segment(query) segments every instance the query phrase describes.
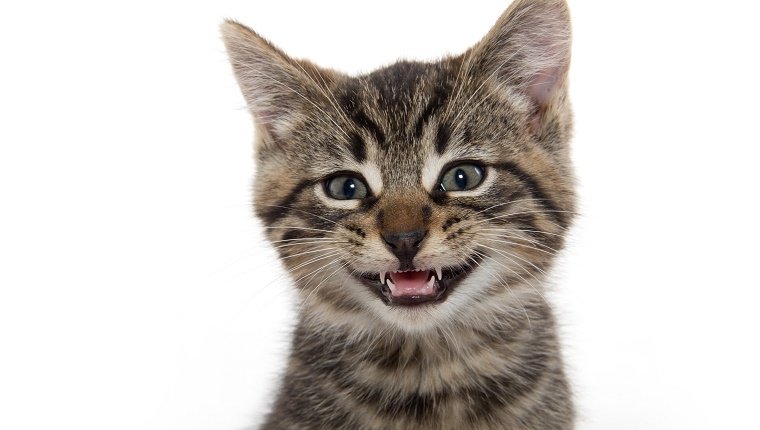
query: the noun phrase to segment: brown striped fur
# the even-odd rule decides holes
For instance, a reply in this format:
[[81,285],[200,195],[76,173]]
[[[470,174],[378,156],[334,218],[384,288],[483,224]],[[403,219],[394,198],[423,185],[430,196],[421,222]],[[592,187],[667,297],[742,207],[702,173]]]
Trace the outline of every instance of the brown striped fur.
[[[349,76],[291,58],[246,27],[231,21],[221,27],[232,65],[256,125],[255,208],[300,293],[299,319],[284,380],[263,429],[572,429],[574,414],[551,309],[543,294],[543,284],[572,221],[575,201],[569,147],[571,116],[565,83],[570,56],[570,28],[566,4],[560,0],[519,0],[513,3],[483,40],[463,54],[431,63],[403,61],[362,76]],[[386,245],[386,234],[423,230],[425,238],[410,264],[417,268],[442,267],[452,275],[465,271],[451,286],[442,302],[415,306],[388,306],[373,281],[379,272],[401,270],[402,261]],[[444,169],[463,160],[477,162],[486,169],[483,184],[469,191],[440,192],[436,184]],[[370,194],[362,200],[334,200],[326,195],[324,182],[339,172],[351,172],[367,182]]]

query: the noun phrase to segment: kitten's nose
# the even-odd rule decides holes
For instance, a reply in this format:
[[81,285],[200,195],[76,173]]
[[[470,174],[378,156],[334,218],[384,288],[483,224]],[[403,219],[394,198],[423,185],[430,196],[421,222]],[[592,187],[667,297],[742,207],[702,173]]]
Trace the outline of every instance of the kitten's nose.
[[409,270],[413,268],[412,261],[419,250],[427,232],[423,230],[415,230],[417,231],[387,233],[383,233],[382,236],[388,248],[400,261],[400,270]]

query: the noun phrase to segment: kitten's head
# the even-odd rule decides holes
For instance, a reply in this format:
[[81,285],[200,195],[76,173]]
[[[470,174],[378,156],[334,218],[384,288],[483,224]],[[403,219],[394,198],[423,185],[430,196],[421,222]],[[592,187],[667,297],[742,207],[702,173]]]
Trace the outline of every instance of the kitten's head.
[[462,324],[519,306],[521,294],[534,294],[563,241],[575,205],[568,151],[571,120],[565,86],[570,54],[569,16],[564,1],[521,0],[511,6],[482,41],[463,54],[433,63],[400,62],[363,76],[352,77],[291,58],[246,27],[230,21],[221,28],[233,68],[255,122],[257,171],[254,186],[256,211],[302,295],[304,312],[327,323],[393,327],[415,331],[457,322]]

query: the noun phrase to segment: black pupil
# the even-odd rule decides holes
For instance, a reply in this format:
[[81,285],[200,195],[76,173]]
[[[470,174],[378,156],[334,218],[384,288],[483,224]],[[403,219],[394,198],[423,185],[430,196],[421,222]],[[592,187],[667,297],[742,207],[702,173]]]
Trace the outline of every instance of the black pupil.
[[346,179],[343,185],[343,193],[345,197],[349,199],[353,198],[356,192],[356,185],[353,179],[349,178],[347,179]]
[[457,186],[461,189],[465,189],[467,185],[468,181],[466,173],[461,169],[457,169],[454,174],[455,178],[454,179]]

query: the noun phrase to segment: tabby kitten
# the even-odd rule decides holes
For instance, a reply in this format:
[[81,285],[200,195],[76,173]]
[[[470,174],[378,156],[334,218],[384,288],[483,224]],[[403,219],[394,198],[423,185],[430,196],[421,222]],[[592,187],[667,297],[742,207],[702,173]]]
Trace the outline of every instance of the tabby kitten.
[[482,40],[463,54],[430,63],[402,61],[366,75],[353,77],[290,57],[245,26],[229,21],[221,27],[233,69],[256,125],[254,207],[300,294],[301,304],[286,374],[263,429],[572,429],[575,414],[564,372],[552,311],[543,294],[545,277],[565,239],[574,209],[573,175],[568,151],[572,120],[565,86],[570,56],[570,27],[567,6],[563,0],[517,0]]

